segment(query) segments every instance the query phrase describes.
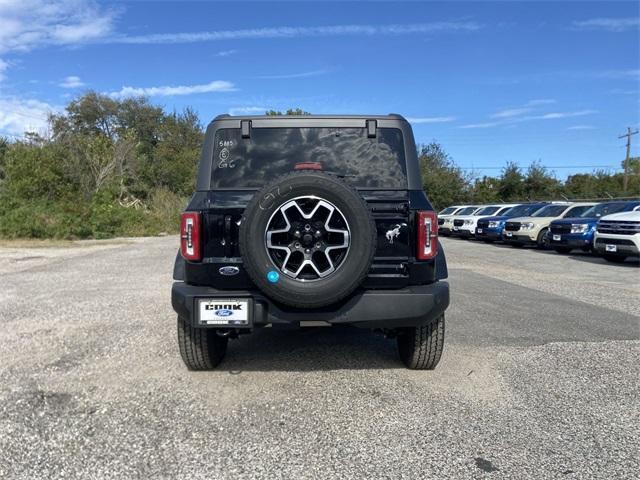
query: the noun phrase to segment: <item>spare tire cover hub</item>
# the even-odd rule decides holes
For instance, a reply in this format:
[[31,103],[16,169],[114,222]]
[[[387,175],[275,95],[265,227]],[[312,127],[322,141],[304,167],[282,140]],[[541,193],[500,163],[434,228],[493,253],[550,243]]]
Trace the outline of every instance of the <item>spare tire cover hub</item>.
[[290,277],[303,282],[314,281],[332,274],[343,264],[349,252],[350,242],[350,232],[348,223],[341,211],[329,201],[314,195],[309,195],[287,200],[274,211],[269,220],[265,234],[265,246],[270,257],[281,272]]

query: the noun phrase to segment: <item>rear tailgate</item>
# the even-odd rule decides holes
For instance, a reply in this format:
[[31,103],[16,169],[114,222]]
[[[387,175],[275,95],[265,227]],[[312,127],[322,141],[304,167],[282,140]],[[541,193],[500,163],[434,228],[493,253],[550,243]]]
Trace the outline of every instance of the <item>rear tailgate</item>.
[[[187,281],[194,284],[207,285],[220,289],[234,289],[253,288],[253,284],[242,268],[242,260],[238,242],[239,225],[245,208],[255,193],[254,191],[218,191],[198,194],[204,196],[201,201],[203,216],[203,261],[199,264],[190,264],[187,270]],[[409,265],[413,256],[414,240],[410,235],[412,219],[410,213],[408,192],[404,191],[368,191],[361,192],[370,209],[376,224],[377,236],[377,248],[368,277],[363,286],[370,288],[400,288],[409,284]]]

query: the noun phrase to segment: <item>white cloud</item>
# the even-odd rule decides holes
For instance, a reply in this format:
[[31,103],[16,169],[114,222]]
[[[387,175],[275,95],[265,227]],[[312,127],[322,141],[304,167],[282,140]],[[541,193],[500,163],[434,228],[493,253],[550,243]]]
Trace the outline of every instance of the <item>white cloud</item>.
[[610,94],[617,95],[637,95],[639,94],[638,90],[625,89],[621,89],[617,88],[609,91]]
[[133,36],[120,36],[109,39],[110,42],[133,44],[163,44],[186,43],[226,40],[278,38],[316,37],[335,36],[376,35],[394,35],[423,34],[476,31],[482,28],[480,24],[470,21],[446,21],[429,23],[409,24],[371,25],[342,25],[307,27],[292,27],[288,26],[264,28],[197,32],[164,33]]
[[0,53],[11,51],[26,51],[39,47],[52,44],[63,45],[77,44],[102,38],[112,33],[113,23],[115,16],[114,11],[102,7],[92,0],[61,0],[54,2],[42,0],[0,0]]
[[568,112],[553,112],[540,115],[524,117],[523,120],[540,120],[555,119],[576,117],[581,116],[593,114],[597,113],[597,110],[584,110]]
[[0,135],[22,136],[26,131],[34,131],[40,133],[44,133],[47,127],[47,118],[50,113],[61,110],[61,108],[33,99],[22,99],[15,97],[2,97],[0,100]]
[[214,56],[219,57],[225,57],[233,55],[238,52],[236,51],[238,50],[232,49],[230,50],[225,50],[217,52]]
[[300,72],[300,73],[283,74],[267,75],[259,76],[256,78],[265,79],[285,79],[302,78],[316,76],[326,74],[328,70],[313,70],[315,71]]
[[515,108],[507,109],[497,112],[490,117],[492,118],[510,118],[523,115],[532,111],[534,109],[527,107],[522,107],[520,108]]
[[582,130],[592,130],[597,128],[591,125],[575,125],[567,128],[567,130],[577,131]]
[[250,106],[248,107],[234,107],[229,109],[229,115],[244,115],[259,114],[263,114],[271,108],[264,107]]
[[123,86],[120,91],[107,93],[110,96],[116,98],[144,96],[178,96],[202,93],[221,92],[228,92],[237,90],[232,82],[218,80],[206,84],[179,86],[140,87],[135,87]]
[[629,17],[627,18],[595,18],[579,21],[574,21],[572,26],[576,29],[585,30],[601,30],[613,32],[622,32],[628,30],[638,29],[640,26],[640,18],[636,17]]
[[486,123],[482,123],[468,124],[460,126],[459,128],[468,129],[472,129],[489,128],[503,124],[500,122],[484,122]]
[[553,99],[534,99],[527,102],[526,106],[539,106],[544,105],[555,104],[557,100]]
[[608,70],[595,73],[595,76],[600,78],[617,79],[634,78],[632,77],[640,78],[640,69],[628,69],[624,70]]
[[408,117],[406,120],[413,124],[421,124],[442,123],[446,123],[450,122],[455,121],[456,118],[452,116],[444,116],[440,117]]
[[458,128],[471,129],[488,128],[500,126],[512,126],[518,123],[529,121],[542,120],[549,120],[578,117],[598,113],[597,110],[587,109],[575,111],[556,112],[552,112],[534,115],[523,115],[534,109],[523,107],[500,111],[489,117],[497,120],[494,121],[462,125]]
[[71,88],[69,89],[79,88],[85,86],[85,83],[81,81],[80,77],[76,76],[67,76],[59,85],[60,87],[65,88]]

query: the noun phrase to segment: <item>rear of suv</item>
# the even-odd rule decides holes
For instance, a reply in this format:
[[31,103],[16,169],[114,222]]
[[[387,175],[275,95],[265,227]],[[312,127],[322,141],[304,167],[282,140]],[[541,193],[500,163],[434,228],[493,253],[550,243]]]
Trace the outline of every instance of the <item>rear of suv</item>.
[[224,358],[228,340],[267,326],[347,325],[378,330],[397,340],[400,357],[408,369],[434,369],[440,359],[444,343],[444,312],[449,303],[446,261],[437,237],[438,219],[422,187],[414,139],[409,123],[399,115],[382,116],[218,117],[207,127],[195,192],[181,220],[181,248],[175,262],[171,304],[178,315],[178,341],[181,355],[188,368],[198,370],[214,368]]

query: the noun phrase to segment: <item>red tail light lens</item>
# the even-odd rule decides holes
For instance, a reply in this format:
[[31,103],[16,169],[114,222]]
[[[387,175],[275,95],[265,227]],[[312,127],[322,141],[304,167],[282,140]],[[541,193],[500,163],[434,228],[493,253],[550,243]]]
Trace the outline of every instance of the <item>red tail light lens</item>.
[[186,260],[193,261],[197,261],[201,260],[201,218],[199,213],[193,212],[186,212],[182,214],[181,221],[181,227],[180,231],[181,239],[181,254]]
[[421,211],[417,213],[418,242],[417,243],[417,258],[420,260],[428,260],[436,257],[438,244],[437,237],[438,232],[437,215],[434,211]]

